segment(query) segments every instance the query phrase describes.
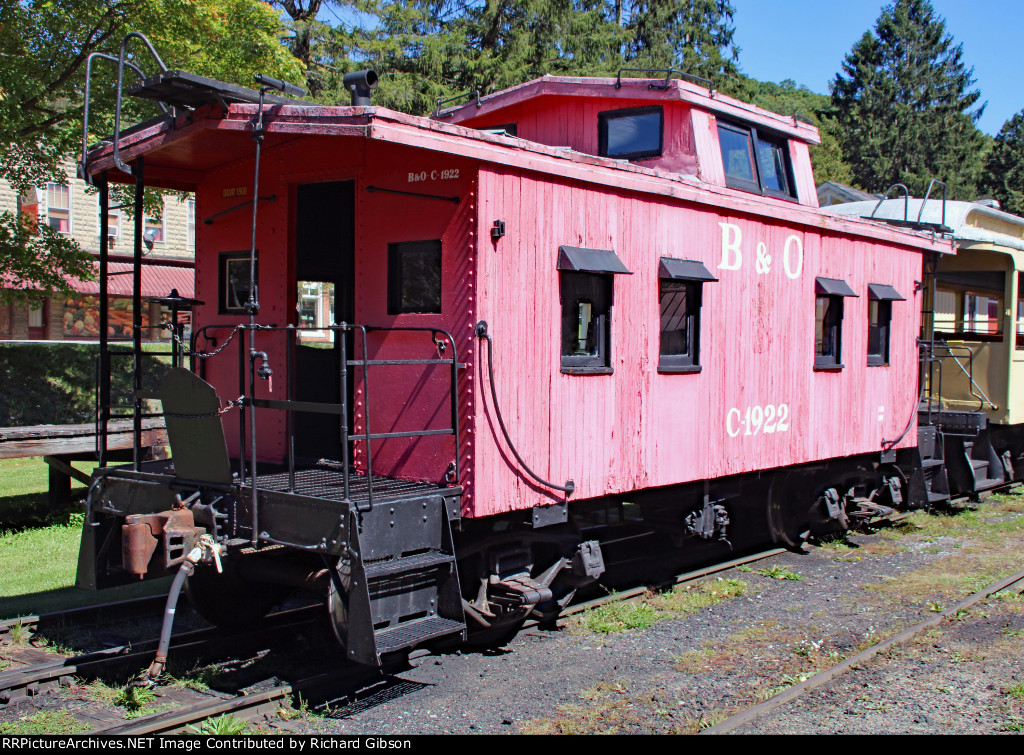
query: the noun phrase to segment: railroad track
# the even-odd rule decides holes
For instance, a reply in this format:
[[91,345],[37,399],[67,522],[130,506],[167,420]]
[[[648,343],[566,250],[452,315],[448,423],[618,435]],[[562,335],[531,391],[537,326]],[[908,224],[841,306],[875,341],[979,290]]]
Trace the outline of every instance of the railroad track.
[[946,610],[862,651],[838,664],[784,690],[771,697],[700,732],[702,734],[725,734],[751,722],[810,691],[823,685],[871,659],[894,645],[903,644],[925,631],[941,623],[1000,591],[1015,589],[1024,590],[1024,569],[993,583]]
[[[130,645],[126,644],[67,658],[56,657],[41,663],[0,672],[0,704],[7,704],[17,699],[38,694],[46,689],[69,683],[70,678],[79,677],[91,678],[129,675],[148,666],[155,654],[158,644],[157,638]],[[287,636],[317,620],[321,611],[319,606],[308,606],[272,614],[258,629],[228,631],[212,627],[173,634],[171,647],[176,663],[186,659],[195,661],[216,657],[221,654],[273,640],[282,635]]]
[[[168,734],[185,731],[208,718],[223,715],[230,715],[243,720],[257,720],[269,711],[276,711],[283,701],[295,695],[315,699],[321,691],[329,691],[336,698],[341,687],[355,692],[359,686],[381,680],[380,672],[360,666],[305,678],[287,683],[278,683],[248,691],[233,698],[220,698],[203,701],[95,730],[91,734],[116,735],[129,735]],[[699,580],[719,572],[784,553],[787,549],[776,548],[677,575],[668,584],[680,584]],[[648,592],[650,587],[640,587],[572,605],[562,613],[570,616],[607,603],[634,599]],[[409,659],[413,660],[432,654],[427,648],[410,653]]]
[[[337,698],[339,689],[355,691],[359,685],[382,680],[381,672],[359,666],[298,679],[286,683],[274,680],[250,687],[235,696],[226,695],[178,705],[173,709],[94,729],[92,734],[144,735],[183,732],[206,719],[227,714],[243,720],[256,720],[279,708],[284,701],[299,694],[309,700],[326,691]],[[129,646],[121,646],[67,659],[58,659],[29,667],[0,673],[0,704],[20,696],[36,694],[48,685],[53,686],[76,676],[93,677],[111,673],[115,670],[131,672],[146,667],[152,658],[158,644],[155,639]],[[233,632],[210,628],[177,634],[172,640],[171,658],[178,662],[184,656],[214,658],[219,652],[236,652],[242,643],[265,638],[269,632],[291,632],[316,620],[320,612],[320,605],[273,614],[259,631]],[[17,623],[29,625],[99,616],[112,611],[123,610],[149,613],[162,606],[165,597],[144,599],[0,622],[0,633]],[[855,663],[863,662],[869,650],[760,704],[755,713],[738,714],[733,728],[751,720],[740,716],[759,715],[836,676]],[[774,548],[680,574],[662,584],[661,588],[702,580],[720,572],[789,552],[787,548]],[[563,626],[570,616],[610,603],[639,599],[652,588],[645,585],[573,604],[564,609],[558,623]],[[909,631],[922,631],[982,597],[977,595]],[[419,649],[410,654],[409,659],[414,660],[432,654],[430,649]],[[877,524],[894,523],[910,515],[901,512]],[[730,719],[707,731],[712,733],[729,723]],[[1005,588],[997,585],[984,595]],[[1024,580],[1024,571],[1015,581]],[[874,652],[884,649],[882,642]],[[538,624],[530,621],[525,627]]]
[[67,625],[72,622],[96,622],[114,615],[118,618],[127,618],[150,615],[161,610],[166,602],[166,594],[69,609],[41,614],[23,616],[0,621],[0,644],[9,643],[16,627],[20,627],[40,631],[47,627]]

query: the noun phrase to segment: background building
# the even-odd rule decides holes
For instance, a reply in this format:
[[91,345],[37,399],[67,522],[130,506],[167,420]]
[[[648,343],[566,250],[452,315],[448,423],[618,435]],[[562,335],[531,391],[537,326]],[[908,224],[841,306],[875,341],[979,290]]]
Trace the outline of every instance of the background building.
[[[162,218],[147,217],[145,222],[142,279],[142,298],[167,296],[174,288],[182,297],[191,298],[194,292],[195,224],[195,198],[164,197]],[[99,279],[91,281],[72,280],[73,294],[52,296],[42,306],[32,307],[26,304],[0,304],[0,340],[56,340],[85,341],[98,339]],[[19,196],[6,181],[0,179],[0,212],[28,212],[61,233],[73,238],[83,249],[97,257],[96,267],[98,271],[100,221],[98,193],[87,191],[88,186],[83,180],[69,178],[66,184],[49,183]],[[114,208],[109,215],[109,258],[108,293],[110,297],[109,337],[130,340],[132,316],[132,266],[134,221],[126,214]],[[169,309],[148,303],[142,315],[143,327],[150,327],[170,318]],[[154,327],[143,334],[146,339],[167,339],[168,332]],[[74,175],[74,165],[69,162],[64,169],[69,177]]]

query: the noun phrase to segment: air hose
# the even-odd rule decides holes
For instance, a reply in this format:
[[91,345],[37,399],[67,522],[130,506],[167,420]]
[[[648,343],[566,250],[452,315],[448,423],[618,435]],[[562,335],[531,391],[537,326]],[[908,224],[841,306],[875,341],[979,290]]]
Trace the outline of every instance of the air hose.
[[575,488],[574,481],[568,480],[562,487],[546,480],[534,473],[521,457],[509,436],[499,406],[497,397],[493,369],[492,346],[492,340],[487,330],[487,323],[481,319],[476,326],[476,334],[479,338],[486,339],[487,345],[488,374],[492,403],[499,426],[505,441],[516,460],[525,472],[534,480],[542,486],[565,493],[566,497],[571,496]]

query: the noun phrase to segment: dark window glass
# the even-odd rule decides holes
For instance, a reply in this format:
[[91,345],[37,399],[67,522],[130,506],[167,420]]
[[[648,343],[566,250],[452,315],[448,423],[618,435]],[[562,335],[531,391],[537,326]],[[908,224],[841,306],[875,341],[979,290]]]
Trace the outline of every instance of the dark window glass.
[[724,125],[719,125],[719,136],[724,168],[727,177],[738,179],[744,181],[757,183],[757,176],[750,132],[746,130],[742,131]]
[[661,278],[659,282],[660,316],[660,352],[659,369],[666,369],[695,366],[699,364],[698,356],[700,297],[700,283],[687,281]]
[[661,155],[662,147],[663,113],[660,107],[605,112],[599,114],[599,154],[607,157],[634,159]]
[[787,139],[760,132],[752,126],[738,125],[719,121],[718,128],[720,146],[727,187],[784,198],[795,198],[791,177],[791,169],[788,154]]
[[610,317],[612,301],[612,275],[563,271],[560,275],[562,317],[561,330],[561,368],[567,372],[610,372]]
[[843,297],[839,296],[817,295],[816,300],[815,352],[815,367],[841,367],[840,355],[841,337],[841,326],[843,311]]
[[442,248],[440,240],[388,244],[388,314],[417,313],[441,313],[441,274]]
[[889,339],[891,316],[891,301],[869,299],[868,304],[868,365],[873,366],[885,365],[889,363]]
[[763,136],[759,136],[758,151],[759,163],[761,167],[763,188],[770,193],[775,192],[789,195],[784,147],[784,143],[780,143],[766,140]]

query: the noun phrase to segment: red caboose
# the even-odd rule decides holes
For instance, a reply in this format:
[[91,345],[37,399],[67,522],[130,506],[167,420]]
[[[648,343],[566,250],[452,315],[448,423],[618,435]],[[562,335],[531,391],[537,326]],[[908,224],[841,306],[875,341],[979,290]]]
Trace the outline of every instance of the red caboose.
[[[91,498],[79,582],[96,586],[125,575],[148,576],[173,570],[205,533],[205,549],[225,556],[225,576],[202,564],[190,579],[192,597],[213,619],[227,622],[268,608],[282,593],[266,585],[316,585],[327,593],[338,636],[353,658],[374,663],[381,655],[477,627],[491,640],[513,631],[527,615],[554,616],[577,588],[657,554],[667,567],[768,541],[786,542],[915,497],[911,462],[917,446],[919,290],[924,256],[952,250],[929,237],[819,211],[807,146],[817,142],[816,129],[680,80],[543,78],[422,119],[365,104],[328,107],[283,99],[167,71],[134,91],[179,109],[175,118],[143,125],[90,154],[84,170],[98,181],[125,181],[196,192],[198,225],[192,368],[172,371],[160,391],[173,459],[100,470]],[[365,99],[375,76],[352,79]]]

